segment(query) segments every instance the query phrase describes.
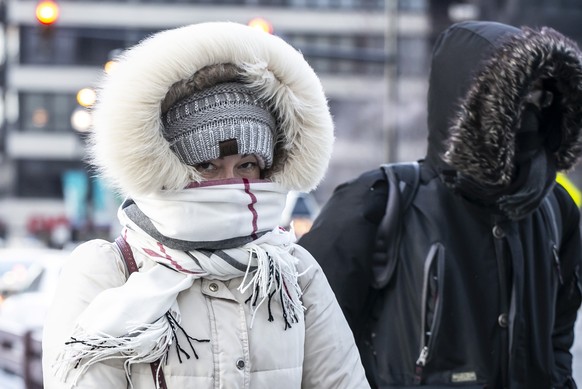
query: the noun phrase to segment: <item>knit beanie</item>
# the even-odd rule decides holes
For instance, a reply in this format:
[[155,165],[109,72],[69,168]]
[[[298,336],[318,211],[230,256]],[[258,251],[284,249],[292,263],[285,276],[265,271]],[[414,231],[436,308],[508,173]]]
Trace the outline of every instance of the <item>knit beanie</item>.
[[257,156],[261,169],[270,168],[273,162],[274,142],[276,122],[265,101],[261,99],[245,84],[236,82],[228,82],[219,84],[197,92],[171,106],[162,118],[164,138],[169,142],[171,149],[183,163],[191,166],[218,158],[236,154],[253,154]]

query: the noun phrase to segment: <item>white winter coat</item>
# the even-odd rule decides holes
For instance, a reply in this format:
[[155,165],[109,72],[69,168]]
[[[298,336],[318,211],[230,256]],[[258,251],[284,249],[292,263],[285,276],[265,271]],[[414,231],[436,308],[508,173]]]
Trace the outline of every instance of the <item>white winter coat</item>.
[[[200,359],[182,357],[182,364],[178,359],[175,346],[171,346],[167,364],[163,368],[168,389],[189,388],[204,389],[217,388],[268,388],[285,389],[289,388],[348,389],[369,388],[351,332],[321,269],[310,254],[297,245],[294,253],[300,260],[298,273],[306,272],[298,279],[303,292],[304,318],[285,331],[280,304],[270,304],[275,321],[268,322],[267,303],[258,309],[252,328],[249,304],[245,302],[250,292],[243,295],[237,289],[243,278],[237,278],[226,282],[204,279],[197,279],[191,288],[180,293],[178,299],[182,314],[182,325],[189,335],[201,339],[210,339],[209,343],[192,342]],[[103,289],[118,287],[126,281],[127,271],[120,253],[115,244],[99,240],[94,240],[83,244],[76,249],[63,269],[55,299],[46,321],[43,338],[43,365],[46,389],[65,388],[52,374],[52,363],[72,332],[76,318]],[[112,360],[91,366],[78,382],[78,388],[112,389],[129,387],[122,360]],[[131,379],[135,389],[154,389],[154,380],[148,363],[132,366]],[[159,265],[138,253],[134,253],[140,271]],[[178,334],[178,341],[183,348],[190,350],[183,334]]]

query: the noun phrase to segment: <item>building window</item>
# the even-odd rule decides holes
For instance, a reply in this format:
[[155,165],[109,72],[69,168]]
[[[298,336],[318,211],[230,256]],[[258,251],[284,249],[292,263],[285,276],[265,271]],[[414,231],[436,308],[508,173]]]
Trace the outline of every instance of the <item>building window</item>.
[[27,198],[44,198],[63,199],[63,176],[66,171],[84,169],[82,162],[78,161],[42,160],[17,160],[15,165],[16,167],[16,196]]
[[20,63],[27,65],[64,65],[87,66],[101,66],[108,60],[110,55],[115,50],[130,47],[155,31],[142,30],[99,29],[91,28],[70,28],[62,27],[51,29],[45,29],[37,27],[22,26],[20,30]]
[[288,42],[302,52],[306,59],[317,73],[327,74],[382,75],[384,70],[384,37],[371,35],[344,35],[300,34],[289,34],[284,37]]
[[19,118],[18,129],[22,131],[61,132],[69,132],[73,131],[71,123],[71,115],[78,106],[75,95],[71,94],[39,93],[19,93],[19,105],[20,109]]

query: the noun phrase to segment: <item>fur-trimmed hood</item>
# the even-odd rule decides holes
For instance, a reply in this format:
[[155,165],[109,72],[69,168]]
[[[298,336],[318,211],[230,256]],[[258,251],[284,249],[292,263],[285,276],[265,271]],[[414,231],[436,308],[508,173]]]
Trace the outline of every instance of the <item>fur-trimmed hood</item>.
[[157,33],[122,54],[114,71],[105,78],[98,92],[98,101],[94,110],[94,125],[90,140],[90,158],[105,179],[124,194],[134,196],[153,192],[163,189],[182,189],[191,182],[203,180],[194,168],[181,163],[162,135],[161,105],[171,85],[188,78],[205,66],[224,63],[234,64],[243,70],[242,79],[256,90],[258,94],[274,108],[278,125],[276,137],[279,160],[270,175],[271,180],[281,184],[289,190],[309,191],[315,188],[323,178],[330,159],[334,137],[332,120],[322,86],[317,76],[298,51],[279,38],[244,25],[227,22],[214,22],[187,26]]
[[559,33],[549,28],[534,30],[527,28],[519,29],[498,23],[473,21],[459,23],[450,27],[440,35],[434,48],[429,85],[428,106],[429,110],[428,123],[429,129],[427,161],[443,169],[454,169],[481,184],[497,186],[509,185],[515,170],[516,132],[520,127],[526,99],[536,82],[549,79],[557,90],[557,113],[549,128],[562,133],[553,137],[560,140],[559,145],[551,153],[559,170],[568,170],[579,160],[582,148],[582,56],[576,44]]

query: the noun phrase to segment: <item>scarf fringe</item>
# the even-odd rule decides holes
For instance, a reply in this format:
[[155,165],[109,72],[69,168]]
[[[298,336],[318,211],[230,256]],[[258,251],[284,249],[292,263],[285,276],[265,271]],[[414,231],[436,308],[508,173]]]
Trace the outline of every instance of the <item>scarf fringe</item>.
[[[269,314],[268,321],[273,321],[270,304],[273,296],[278,292],[286,328],[291,328],[291,324],[298,322],[305,309],[301,300],[302,292],[298,282],[299,275],[296,269],[297,258],[290,253],[291,246],[258,245],[253,243],[249,243],[243,247],[249,252],[249,259],[247,268],[241,284],[238,289],[241,293],[245,293],[250,287],[252,291],[251,296],[246,300],[251,302],[251,319],[250,328],[252,328],[257,311],[262,304],[267,300]],[[256,270],[251,271],[251,264],[256,258]]]
[[91,335],[78,326],[53,366],[56,375],[64,382],[68,380],[69,374],[75,371],[71,385],[75,386],[82,375],[94,364],[113,359],[125,359],[124,366],[126,376],[131,387],[131,365],[139,363],[149,363],[161,360],[161,366],[165,363],[167,356],[167,351],[175,339],[175,332],[169,320],[164,316],[151,324],[139,325],[129,331],[127,335],[120,337],[113,337],[106,334]]

